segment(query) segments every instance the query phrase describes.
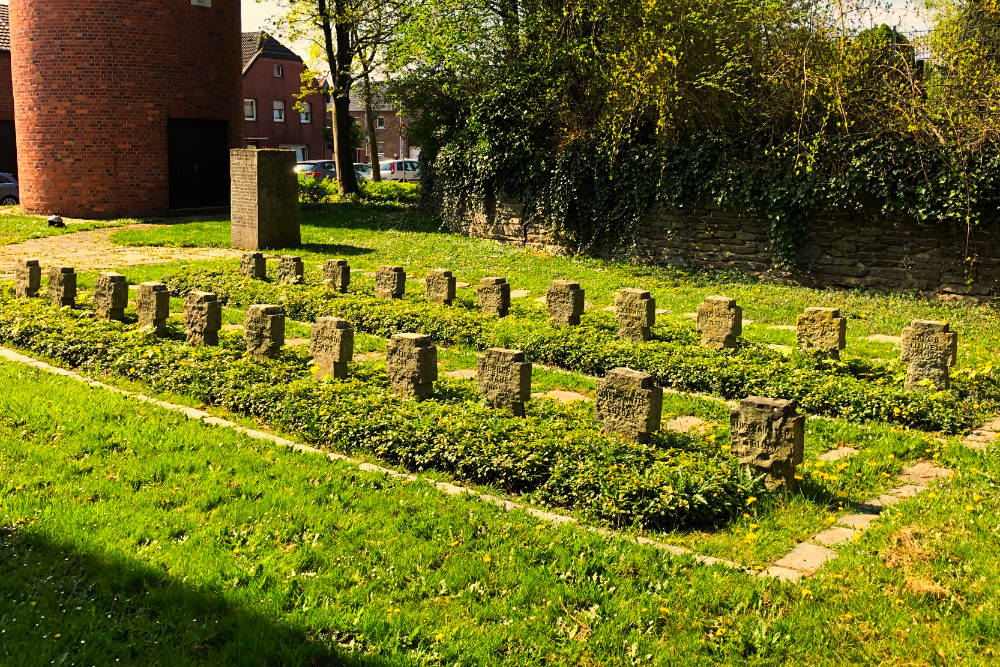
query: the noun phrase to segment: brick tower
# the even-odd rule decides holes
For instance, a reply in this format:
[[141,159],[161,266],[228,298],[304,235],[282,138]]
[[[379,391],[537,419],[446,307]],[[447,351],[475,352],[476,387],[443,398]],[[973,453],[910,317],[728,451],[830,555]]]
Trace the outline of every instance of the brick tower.
[[151,215],[173,210],[228,205],[228,149],[241,146],[241,0],[9,0],[11,49],[21,204],[29,212],[100,218]]

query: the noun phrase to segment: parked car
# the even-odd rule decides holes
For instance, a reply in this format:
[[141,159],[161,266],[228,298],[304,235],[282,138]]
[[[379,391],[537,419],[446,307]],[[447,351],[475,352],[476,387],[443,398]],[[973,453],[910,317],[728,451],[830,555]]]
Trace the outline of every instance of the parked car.
[[354,168],[356,173],[359,180],[370,180],[372,171],[371,165],[364,163],[354,163]]
[[384,161],[380,163],[381,178],[385,181],[419,182],[420,178],[419,165],[418,161],[407,159]]
[[314,177],[316,180],[331,179],[336,179],[336,166],[334,161],[330,160],[324,160],[320,161],[302,161],[297,163],[294,169],[296,173]]
[[0,173],[0,207],[13,206],[19,204],[19,188],[17,179],[14,175],[7,173]]

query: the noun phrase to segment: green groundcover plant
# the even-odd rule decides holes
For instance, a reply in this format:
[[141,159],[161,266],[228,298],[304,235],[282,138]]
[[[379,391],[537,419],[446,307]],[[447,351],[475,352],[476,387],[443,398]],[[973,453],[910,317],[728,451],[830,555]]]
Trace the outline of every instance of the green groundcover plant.
[[587,518],[620,527],[632,526],[661,530],[722,524],[746,507],[747,498],[765,495],[760,481],[707,439],[672,433],[659,434],[646,446],[602,434],[588,407],[559,405],[548,401],[531,402],[526,419],[513,418],[482,404],[470,387],[457,383],[439,382],[435,399],[418,403],[393,396],[383,372],[372,365],[354,365],[350,380],[314,379],[307,354],[286,348],[276,360],[261,362],[248,359],[240,335],[223,333],[221,348],[194,347],[178,341],[158,339],[132,325],[96,320],[90,311],[53,308],[38,300],[15,300],[7,287],[0,289],[0,340],[76,367],[147,383],[158,391],[174,391],[296,433],[305,440],[346,454],[365,453],[414,471],[439,470],[476,483],[491,485],[548,505],[573,509]]
[[388,300],[375,297],[366,286],[355,286],[349,294],[338,294],[317,285],[288,286],[264,281],[252,281],[230,271],[206,269],[178,271],[163,277],[177,297],[196,289],[210,289],[232,307],[245,307],[254,303],[275,303],[284,306],[290,318],[310,321],[321,316],[337,316],[349,320],[356,330],[385,337],[401,332],[417,332],[429,335],[440,343],[482,350],[493,347],[522,349],[530,360],[590,374],[600,374],[619,366],[651,373],[662,386],[732,398],[757,395],[796,400],[804,411],[862,422],[876,420],[932,431],[962,432],[980,423],[1000,402],[1000,387],[992,374],[956,375],[953,390],[916,392],[902,388],[903,369],[896,365],[857,360],[841,362],[826,361],[799,354],[787,356],[748,341],[735,350],[710,350],[697,344],[693,331],[678,326],[658,327],[656,339],[642,344],[618,339],[610,314],[587,314],[583,327],[555,327],[540,316],[513,315],[502,320],[468,308],[410,300]]

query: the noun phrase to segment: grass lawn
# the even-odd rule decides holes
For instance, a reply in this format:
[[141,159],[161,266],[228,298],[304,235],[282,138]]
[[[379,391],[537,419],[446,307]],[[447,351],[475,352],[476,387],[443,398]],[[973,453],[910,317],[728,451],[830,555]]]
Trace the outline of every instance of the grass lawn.
[[66,228],[49,227],[45,217],[11,214],[2,214],[0,218],[0,245],[4,245],[21,242],[29,239],[53,236],[108,227],[117,227],[137,222],[134,220],[96,221],[80,220],[65,220]]
[[[687,273],[676,269],[583,257],[554,256],[441,231],[430,217],[414,211],[386,211],[343,205],[304,211],[302,215],[302,247],[293,251],[307,263],[308,279],[319,281],[319,266],[328,258],[348,258],[355,274],[373,271],[382,264],[403,265],[410,276],[421,277],[434,268],[451,268],[459,279],[474,286],[459,290],[460,297],[474,299],[474,287],[481,276],[506,276],[514,288],[531,290],[524,307],[541,307],[531,300],[543,296],[546,285],[555,278],[569,278],[579,281],[596,309],[612,305],[616,290],[628,287],[649,288],[663,312],[657,320],[695,327],[690,315],[705,296],[719,293],[737,299],[745,315],[744,338],[765,343],[795,345],[795,331],[771,327],[795,325],[796,316],[809,306],[838,307],[849,320],[844,360],[854,357],[893,358],[900,354],[895,344],[867,340],[873,334],[897,336],[912,319],[946,319],[959,334],[958,368],[976,368],[995,363],[995,351],[1000,344],[1000,320],[992,307],[939,301],[909,294],[886,294],[860,290],[824,290],[772,284],[734,273]],[[112,240],[121,244],[229,247],[228,221],[181,223],[159,230],[124,230],[115,234]],[[131,280],[154,279],[165,267],[138,267],[128,272]],[[408,293],[422,291],[421,284],[409,284]]]
[[996,451],[959,453],[955,480],[896,507],[815,577],[800,584],[783,584],[665,556],[650,548],[594,536],[570,527],[555,529],[468,498],[446,497],[420,483],[407,484],[313,455],[289,452],[64,379],[8,363],[0,367],[0,527],[0,660],[11,665],[47,663],[124,664],[762,664],[992,663],[1000,634],[1000,550],[994,530],[999,501],[992,482],[1000,471]]

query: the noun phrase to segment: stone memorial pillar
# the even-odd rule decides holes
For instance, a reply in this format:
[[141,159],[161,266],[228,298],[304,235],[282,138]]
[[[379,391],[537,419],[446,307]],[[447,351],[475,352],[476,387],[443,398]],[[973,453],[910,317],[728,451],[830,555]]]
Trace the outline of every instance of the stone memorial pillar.
[[649,291],[634,289],[623,289],[616,294],[615,301],[615,312],[619,325],[618,336],[624,339],[639,342],[651,340],[651,330],[655,322],[656,304]]
[[525,403],[530,400],[531,388],[532,364],[525,360],[525,355],[522,351],[498,348],[490,348],[477,359],[477,384],[479,393],[484,396],[490,405],[510,411],[514,416],[525,416]]
[[701,336],[701,342],[703,346],[716,349],[735,347],[738,339],[742,333],[742,308],[736,304],[734,299],[722,296],[709,296],[697,307],[697,329]]
[[635,442],[642,443],[648,442],[651,435],[659,429],[661,419],[663,390],[655,384],[653,375],[625,368],[614,368],[605,377],[598,379],[595,406],[596,417],[601,423],[603,432],[620,434]]
[[804,454],[804,431],[805,417],[797,414],[795,401],[790,401],[752,396],[742,399],[739,406],[731,411],[731,444],[733,454],[738,457],[740,464],[754,467],[765,475],[765,484],[769,490],[794,490],[796,486],[795,473],[796,467],[802,463]]
[[957,352],[957,334],[949,330],[949,323],[941,321],[915,320],[902,329],[901,357],[907,368],[904,387],[908,389],[919,390],[943,390],[948,388],[950,383],[949,368],[956,362]]
[[332,259],[326,261],[323,267],[323,275],[324,283],[328,288],[340,293],[346,293],[350,282],[350,267],[348,261],[344,259]]
[[835,359],[839,359],[840,350],[846,348],[846,319],[841,317],[837,308],[807,307],[805,312],[797,317],[796,335],[799,349],[804,352],[811,353]]
[[266,260],[263,254],[259,252],[243,253],[241,260],[240,271],[241,275],[257,280],[264,280],[266,277]]
[[565,280],[555,280],[547,287],[545,301],[550,320],[555,323],[566,325],[579,325],[581,316],[584,310],[584,300],[585,294],[578,283]]
[[289,150],[255,149],[234,149],[230,151],[231,185],[231,247],[254,250],[268,248],[298,247],[301,242],[299,217],[298,182],[294,171],[295,153]]
[[211,346],[217,346],[219,342],[218,333],[222,326],[222,304],[218,299],[216,294],[202,291],[192,291],[186,298],[184,304],[185,323],[187,334],[187,341],[192,344]]
[[253,304],[246,310],[244,322],[244,337],[248,353],[252,356],[263,359],[276,356],[285,342],[285,316],[283,308],[277,305],[261,304]]
[[15,276],[15,292],[17,297],[22,298],[33,298],[38,296],[41,284],[41,268],[38,259],[23,259],[18,261]]
[[437,379],[438,375],[436,347],[432,343],[430,337],[422,334],[403,333],[394,335],[387,344],[386,371],[392,389],[399,397],[422,399],[430,397],[433,392],[433,384]]
[[48,272],[48,295],[53,305],[60,307],[66,306],[75,307],[77,291],[77,275],[72,267],[51,267]]
[[167,285],[161,282],[145,282],[138,285],[136,304],[139,326],[152,328],[155,335],[161,337],[167,335],[166,322],[169,315],[169,306],[170,294]]
[[99,317],[111,320],[124,321],[124,313],[127,306],[129,297],[128,282],[124,275],[112,272],[103,272],[95,280],[93,294],[96,312]]
[[430,272],[425,279],[426,297],[429,302],[451,305],[455,298],[457,281],[451,270],[437,269]]
[[288,284],[302,284],[304,281],[304,265],[300,257],[296,256],[280,256],[277,272],[278,282]]
[[378,296],[385,298],[400,299],[405,293],[406,274],[404,268],[397,266],[382,266],[376,271],[375,287],[375,291]]
[[333,317],[320,317],[316,321],[312,329],[310,348],[315,364],[318,368],[316,374],[320,376],[328,375],[338,379],[346,378],[348,374],[348,364],[352,361],[354,345],[354,333],[353,329],[348,321]]
[[511,290],[506,278],[498,277],[486,277],[481,279],[477,289],[477,299],[478,307],[485,313],[505,318],[509,312],[511,301]]

